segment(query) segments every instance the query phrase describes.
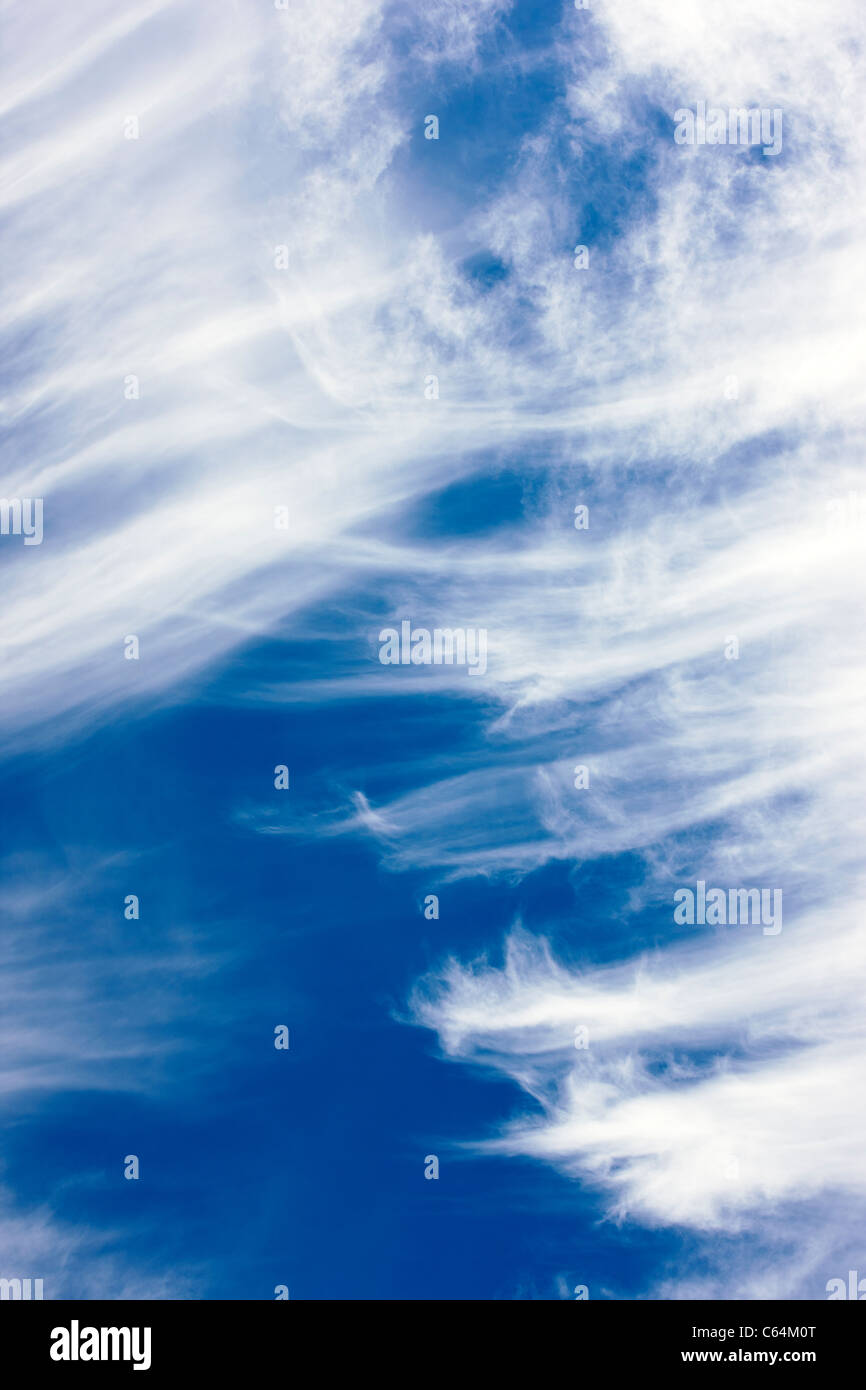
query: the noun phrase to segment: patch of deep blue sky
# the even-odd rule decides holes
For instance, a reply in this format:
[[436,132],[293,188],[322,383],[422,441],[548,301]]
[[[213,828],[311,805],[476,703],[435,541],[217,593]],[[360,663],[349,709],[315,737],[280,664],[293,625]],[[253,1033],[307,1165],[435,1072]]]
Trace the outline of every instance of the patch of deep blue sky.
[[[627,912],[628,889],[643,878],[639,856],[546,865],[517,884],[477,879],[448,883],[433,870],[389,873],[369,838],[318,835],[316,816],[346,809],[350,792],[362,789],[375,803],[484,764],[490,755],[484,704],[446,692],[276,704],[249,698],[257,686],[344,672],[340,634],[355,660],[365,643],[371,671],[378,669],[372,631],[390,615],[374,586],[345,606],[294,621],[184,688],[169,710],[118,712],[110,726],[51,755],[3,767],[7,855],[42,852],[46,871],[70,877],[52,924],[57,952],[104,969],[109,958],[119,1028],[147,1018],[134,965],[154,962],[149,988],[163,1003],[162,1017],[150,1023],[153,1054],[120,1063],[113,1090],[29,1095],[5,1138],[5,1179],[23,1204],[48,1205],[63,1221],[104,1234],[125,1262],[144,1273],[190,1271],[202,1297],[268,1298],[279,1282],[295,1297],[557,1297],[557,1279],[623,1298],[638,1294],[678,1256],[677,1237],[598,1222],[600,1207],[592,1192],[539,1163],[471,1157],[454,1145],[491,1134],[530,1103],[490,1073],[442,1062],[430,1037],[398,1021],[410,987],[449,953],[500,960],[502,938],[517,917],[548,936],[570,962],[612,961],[672,936],[669,904]],[[560,216],[564,256],[579,239],[602,249],[652,202],[652,126],[638,151],[585,143],[579,166],[556,122],[562,117],[563,78],[550,46],[557,30],[538,6],[520,3],[481,45],[481,72],[467,81],[458,67],[403,71],[418,114],[417,133],[390,175],[404,190],[409,229],[459,237],[467,214],[508,185],[519,139],[544,127],[554,131],[552,156],[569,175]],[[444,490],[405,519],[408,534],[444,543],[516,528],[535,493],[513,459],[508,468],[479,466],[470,482]],[[503,261],[466,244],[466,276],[490,292],[511,273]],[[504,763],[550,752],[528,743],[495,750]],[[122,1157],[133,1151],[142,1159],[139,1183],[122,1180]],[[273,767],[283,761],[292,768],[291,792],[273,791]],[[125,922],[120,905],[129,891],[141,898],[141,921]],[[271,1041],[277,1023],[291,1027],[292,1051],[278,1054]],[[442,122],[440,142],[423,141],[423,117],[433,111]],[[167,1077],[158,1050],[167,1039],[183,1049]],[[181,966],[189,950],[212,964],[190,977]],[[440,1155],[440,1181],[423,1180],[424,1156]],[[440,894],[441,918],[424,920],[423,898]],[[587,728],[601,711],[574,711]],[[587,63],[597,42],[589,21]],[[91,857],[109,865],[89,875]],[[408,29],[394,40],[411,47]]]
[[[300,710],[232,708],[218,697],[230,693],[239,673],[229,669],[207,688],[208,705],[191,700],[175,713],[122,722],[37,768],[17,788],[17,817],[9,838],[10,855],[38,843],[56,873],[70,872],[89,852],[131,857],[71,883],[56,911],[57,949],[102,969],[112,957],[118,1032],[138,1019],[143,1006],[134,968],[143,957],[155,970],[146,986],[161,998],[165,1015],[151,1031],[154,1053],[166,1039],[182,1044],[179,1059],[166,1069],[149,1053],[119,1066],[116,1090],[29,1097],[6,1139],[6,1178],[23,1203],[46,1203],[65,1221],[99,1230],[129,1229],[118,1250],[141,1273],[191,1269],[201,1296],[266,1297],[275,1283],[287,1282],[296,1296],[511,1297],[526,1286],[552,1297],[557,1275],[627,1294],[641,1288],[663,1241],[596,1226],[592,1196],[540,1165],[471,1159],[452,1150],[452,1142],[494,1131],[516,1104],[511,1086],[440,1062],[427,1037],[395,1021],[411,982],[451,949],[470,956],[497,946],[517,909],[532,923],[572,917],[574,898],[563,866],[539,873],[517,888],[471,880],[443,886],[432,873],[383,874],[372,846],[361,843],[254,834],[236,822],[237,808],[279,797],[267,790],[275,756],[287,756],[301,803],[395,756],[395,742],[412,742],[417,772],[436,737],[460,752],[472,734],[450,701],[387,700]],[[600,873],[588,893],[587,929],[600,934],[615,875]],[[187,980],[178,959],[186,949],[217,960],[209,973]],[[442,917],[427,923],[420,912],[424,894],[434,887],[441,893]],[[141,897],[141,921],[123,922],[118,905],[134,889]],[[120,1177],[120,1158],[138,1152],[143,1175],[136,1185]],[[275,1053],[270,1034],[279,1021],[292,1027],[291,1053]],[[441,1181],[425,1182],[422,1159],[431,1151],[442,1157]]]
[[[672,135],[663,118],[637,91],[630,100],[633,138],[601,142],[586,123],[571,117],[566,106],[566,88],[603,57],[598,32],[586,13],[566,12],[565,25],[583,25],[585,49],[575,68],[565,72],[557,42],[564,32],[541,7],[520,3],[481,38],[477,67],[469,77],[459,64],[441,65],[421,71],[406,60],[404,88],[398,90],[402,108],[420,112],[411,142],[394,158],[393,173],[411,192],[406,204],[412,230],[430,230],[459,244],[464,237],[468,213],[480,212],[511,184],[523,140],[542,134],[550,140],[543,159],[547,173],[555,175],[556,196],[547,209],[561,238],[565,256],[579,240],[602,254],[627,224],[653,210],[654,139]],[[466,247],[465,272],[483,290],[508,274],[503,258],[485,255],[485,247]],[[441,122],[439,141],[425,139],[423,117],[435,113]]]
[[[540,1164],[471,1158],[452,1152],[451,1142],[493,1131],[518,1105],[511,1085],[438,1061],[428,1038],[394,1021],[411,982],[449,952],[498,958],[500,940],[516,914],[551,936],[566,959],[604,960],[650,943],[623,911],[626,888],[642,874],[629,856],[586,865],[553,865],[512,886],[477,880],[441,884],[433,872],[392,875],[380,870],[374,845],[304,834],[304,814],[337,804],[352,785],[387,795],[422,781],[443,748],[454,772],[469,764],[485,737],[475,708],[447,697],[392,697],[318,707],[237,706],[253,675],[293,670],[295,648],[277,642],[241,653],[174,711],[124,721],[57,756],[15,769],[7,843],[11,856],[40,845],[56,873],[68,872],[88,854],[132,856],[71,887],[56,912],[57,949],[116,964],[118,1024],[136,1020],[140,987],[123,983],[140,956],[158,963],[152,986],[164,1000],[165,1018],[153,1034],[154,1051],[167,1038],[186,1047],[168,1082],[151,1057],[123,1064],[116,1091],[32,1097],[7,1137],[7,1179],[23,1202],[48,1202],[61,1218],[99,1230],[130,1228],[118,1251],[144,1272],[191,1268],[202,1296],[266,1297],[273,1284],[287,1281],[296,1296],[553,1297],[558,1275],[624,1296],[638,1292],[674,1248],[663,1236],[599,1225],[592,1195]],[[299,837],[255,834],[238,817],[238,809],[272,807],[272,825],[299,830]],[[189,982],[174,966],[182,945],[218,959],[211,973]],[[292,767],[293,790],[285,796],[270,790],[272,765],[285,757]],[[139,1152],[143,1176],[137,1185],[121,1180],[118,1155]],[[128,890],[141,896],[141,922],[122,922],[118,906]],[[274,1053],[269,1036],[276,1021],[292,1028],[291,1054]],[[440,1183],[424,1182],[421,1160],[430,1151],[443,1159]],[[424,893],[439,891],[443,916],[428,923],[420,912]],[[645,924],[660,942],[670,935],[666,918]]]

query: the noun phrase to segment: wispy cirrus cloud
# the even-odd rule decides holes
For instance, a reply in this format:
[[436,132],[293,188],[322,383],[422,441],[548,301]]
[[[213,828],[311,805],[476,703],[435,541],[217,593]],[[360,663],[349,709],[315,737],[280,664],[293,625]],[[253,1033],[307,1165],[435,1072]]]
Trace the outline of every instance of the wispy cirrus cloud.
[[[176,0],[121,18],[97,0],[60,17],[38,5],[16,10],[4,86],[11,141],[0,175],[10,275],[2,342],[13,360],[3,410],[12,443],[3,493],[45,497],[45,544],[3,554],[8,571],[1,620],[6,751],[57,746],[136,708],[181,701],[246,647],[300,628],[323,655],[313,668],[239,683],[233,698],[250,706],[319,704],[338,713],[357,698],[458,699],[474,730],[461,751],[408,749],[400,785],[309,816],[249,813],[247,826],[317,837],[371,836],[388,869],[457,878],[478,874],[518,880],[555,863],[572,869],[634,855],[624,900],[666,913],[672,884],[703,876],[784,885],[787,921],[779,938],[665,939],[649,961],[627,949],[613,965],[587,957],[580,973],[521,936],[501,966],[451,964],[415,995],[415,1015],[454,1060],[495,1066],[532,1097],[530,1117],[506,1127],[486,1147],[543,1159],[592,1183],[607,1214],[735,1240],[790,1203],[810,1207],[788,1277],[771,1275],[766,1250],[730,1256],[747,1297],[809,1288],[818,1251],[842,1252],[838,1199],[862,1201],[851,1101],[860,1053],[862,784],[862,528],[834,522],[827,505],[862,487],[864,343],[851,311],[864,282],[859,232],[864,145],[855,102],[857,6],[789,4],[783,24],[738,0],[721,24],[699,4],[563,7],[538,47],[524,50],[508,5],[346,3],[209,9]],[[80,1023],[88,978],[58,961],[31,977],[11,1086],[103,1085],[160,1025],[158,1000],[137,1034],[103,1049]],[[390,670],[377,664],[378,629],[403,615],[420,623],[484,627],[490,635],[487,674]],[[697,101],[784,109],[782,155],[674,145],[673,111]],[[502,474],[523,481],[519,514],[486,530],[423,529],[443,491],[483,489]],[[462,78],[492,92],[498,133],[514,128],[506,167],[487,158],[490,114],[462,115],[451,99]],[[82,1064],[71,1079],[25,1021],[51,1000]],[[537,112],[518,121],[515,75],[537,66],[547,77]],[[685,1268],[667,1290],[725,1287]],[[443,116],[439,141],[423,141],[427,112]],[[575,1053],[574,1024],[589,1026],[591,1049]],[[127,633],[141,638],[140,661],[122,659]],[[589,531],[573,529],[576,503],[590,506]],[[574,764],[590,767],[590,788],[573,787]],[[489,282],[471,273],[477,256],[494,267]],[[588,246],[588,269],[573,265],[576,244]]]

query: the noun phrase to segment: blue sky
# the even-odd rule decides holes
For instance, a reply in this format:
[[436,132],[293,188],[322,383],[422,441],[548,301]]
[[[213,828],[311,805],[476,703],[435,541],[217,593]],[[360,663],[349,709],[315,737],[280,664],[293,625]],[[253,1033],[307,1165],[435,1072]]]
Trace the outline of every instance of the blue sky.
[[[42,544],[3,533],[2,938],[0,1276],[44,1278],[46,1297],[269,1299],[283,1283],[294,1298],[563,1299],[585,1285],[591,1298],[823,1298],[826,1280],[862,1268],[863,1030],[862,341],[852,317],[863,279],[854,194],[866,151],[847,93],[857,73],[857,6],[790,4],[782,20],[734,0],[720,18],[698,2],[540,6],[496,0],[238,2],[155,0],[122,14],[104,0],[60,12],[41,2],[10,12],[1,190],[10,284],[4,328],[4,497],[44,499]],[[698,104],[783,111],[783,148],[675,144],[674,111]],[[381,664],[379,633],[403,622],[487,633],[488,667]],[[782,893],[782,927],[677,923],[674,891],[699,884]]]

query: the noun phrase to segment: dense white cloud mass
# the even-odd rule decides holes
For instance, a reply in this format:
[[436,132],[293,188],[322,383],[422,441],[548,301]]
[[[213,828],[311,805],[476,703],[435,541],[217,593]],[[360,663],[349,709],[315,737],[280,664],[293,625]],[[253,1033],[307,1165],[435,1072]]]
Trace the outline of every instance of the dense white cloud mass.
[[[503,965],[452,963],[415,993],[414,1019],[437,1033],[446,1056],[500,1069],[532,1097],[532,1111],[480,1146],[545,1159],[591,1184],[615,1216],[735,1237],[800,1204],[795,1243],[781,1255],[768,1237],[711,1276],[685,1271],[660,1296],[813,1296],[850,1255],[846,1202],[862,1211],[864,995],[864,522],[850,495],[863,492],[865,341],[855,313],[866,289],[861,245],[866,138],[855,95],[863,24],[856,0],[771,7],[640,1],[563,8],[549,41],[559,81],[542,126],[516,143],[506,181],[425,229],[407,157],[453,65],[479,74],[478,46],[510,9],[502,0],[410,6],[378,0],[224,5],[168,0],[121,14],[106,0],[10,7],[1,86],[8,137],[0,172],[8,276],[3,343],[16,351],[2,409],[15,446],[4,467],[3,496],[45,498],[44,545],[6,551],[1,633],[5,748],[43,747],[131,702],[166,699],[246,643],[297,617],[315,630],[323,602],[342,620],[346,647],[316,675],[251,688],[250,701],[305,702],[434,690],[477,702],[485,739],[465,764],[418,763],[413,789],[378,805],[364,794],[313,824],[321,834],[372,834],[389,869],[520,877],[544,866],[633,852],[643,867],[623,913],[670,902],[675,884],[778,885],[785,891],[785,929],[773,938],[747,926],[577,971],[520,931]],[[528,479],[525,513],[511,532],[421,540],[408,522],[427,497],[501,465]],[[488,673],[393,671],[376,661],[382,616],[489,631]],[[740,148],[676,146],[672,113],[697,102],[782,109],[785,141],[778,159]],[[581,172],[611,159],[609,226],[583,197]],[[487,291],[465,275],[467,256],[494,255],[508,273]],[[81,1038],[82,1083],[99,1084],[110,1063]],[[425,148],[448,185],[449,133],[443,105],[442,137]],[[123,661],[125,635],[139,635],[141,661]],[[571,524],[578,503],[590,505],[589,531]],[[574,765],[589,767],[590,788],[574,789]],[[502,67],[531,60],[502,43]],[[585,272],[572,263],[576,244],[590,249]],[[574,1027],[587,1027],[591,1046],[575,1050]]]
[[[559,29],[564,97],[548,124],[573,129],[573,154],[611,106],[625,119],[637,78],[661,112],[703,90],[742,103],[779,79],[794,151],[781,176],[737,152],[653,145],[653,202],[580,277],[571,266],[575,211],[557,191],[562,162],[544,132],[518,149],[506,192],[443,238],[412,235],[388,164],[419,121],[390,83],[386,6],[372,3],[266,12],[250,6],[207,14],[195,3],[155,7],[130,34],[106,6],[88,5],[61,35],[30,8],[10,61],[11,118],[22,132],[2,172],[13,268],[8,321],[28,337],[4,410],[35,446],[11,465],[8,489],[46,497],[47,537],[38,575],[17,567],[3,621],[11,720],[29,722],[72,700],[61,677],[75,670],[78,702],[127,695],[127,673],[110,658],[126,631],[142,631],[155,655],[135,676],[157,686],[213,657],[280,614],[367,571],[426,572],[429,556],[387,544],[386,514],[473,466],[474,450],[496,446],[529,455],[541,439],[603,477],[626,460],[665,459],[679,500],[695,506],[668,520],[653,471],[636,469],[588,574],[560,527],[569,500],[557,495],[525,536],[514,577],[512,551],[455,555],[441,603],[453,609],[469,587],[504,650],[496,677],[508,701],[579,688],[560,639],[561,608],[573,611],[581,665],[593,620],[614,676],[683,657],[718,640],[710,622],[780,623],[754,612],[756,591],[783,602],[792,549],[800,553],[801,585],[851,586],[823,507],[847,488],[854,463],[839,436],[861,419],[863,350],[848,310],[863,282],[851,195],[862,158],[862,133],[838,93],[850,64],[844,7],[832,25],[806,5],[793,18],[808,28],[773,41],[743,5],[719,34],[697,7],[601,7],[592,21],[599,61],[567,78],[586,45],[572,15]],[[797,431],[793,454],[734,478],[731,494],[707,506],[699,470],[740,443],[780,427]],[[471,245],[489,245],[515,272],[493,296],[466,287],[453,257]],[[444,42],[454,28],[464,48],[478,33],[453,3],[425,21]],[[238,137],[238,106],[255,116],[278,104],[251,160]],[[273,533],[272,508],[283,502],[292,511],[291,556]],[[532,310],[532,337],[508,342],[517,302]],[[436,367],[443,387],[434,409],[422,396],[425,374]],[[74,563],[82,581],[64,598],[62,577]],[[725,375],[738,375],[739,400],[723,399]],[[127,374],[139,377],[140,400],[123,398]],[[123,139],[127,114],[139,118],[139,139]],[[287,247],[288,270],[274,270],[274,247]],[[38,227],[39,260],[25,253]],[[792,513],[805,531],[789,543]],[[631,115],[630,139],[646,131]],[[274,584],[275,563],[291,582]]]

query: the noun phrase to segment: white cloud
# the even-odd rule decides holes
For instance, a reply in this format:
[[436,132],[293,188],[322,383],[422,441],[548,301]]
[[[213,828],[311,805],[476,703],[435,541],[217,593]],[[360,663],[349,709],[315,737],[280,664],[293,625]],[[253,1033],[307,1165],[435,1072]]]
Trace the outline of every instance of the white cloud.
[[[427,622],[489,629],[488,676],[414,682],[481,701],[487,740],[456,768],[446,756],[419,766],[416,790],[315,827],[380,835],[389,867],[520,875],[546,863],[638,851],[647,869],[632,891],[657,901],[672,876],[704,866],[730,882],[779,879],[793,900],[780,938],[663,950],[647,974],[630,961],[577,982],[545,956],[514,957],[506,972],[457,970],[421,1016],[455,1056],[488,1056],[545,1103],[501,1142],[589,1175],[613,1210],[709,1230],[737,1229],[763,1206],[859,1189],[849,1095],[856,1087],[862,959],[855,937],[862,894],[856,866],[863,839],[863,528],[827,526],[826,501],[862,487],[864,344],[852,311],[865,286],[859,239],[865,142],[852,82],[856,5],[791,3],[782,20],[739,0],[723,16],[696,4],[565,7],[556,39],[562,101],[514,153],[500,190],[446,232],[421,235],[396,159],[424,118],[399,83],[411,63],[472,62],[505,6],[427,5],[410,58],[391,39],[405,13],[377,3],[226,9],[176,2],[124,20],[95,0],[70,15],[39,4],[19,10],[5,73],[12,136],[0,174],[9,273],[7,323],[19,353],[3,409],[17,439],[3,494],[45,495],[45,544],[10,552],[0,625],[7,747],[50,743],[132,701],[172,696],[244,642],[327,597],[357,641],[334,677],[252,691],[252,699],[321,699],[410,688],[379,665],[354,593],[375,583],[387,609]],[[403,522],[440,486],[474,478],[492,454],[534,480],[525,520],[505,541],[415,542]],[[673,145],[673,109],[697,101],[782,106],[786,144],[778,160]],[[590,1013],[602,1039],[576,1074],[560,1016],[575,1003]],[[486,295],[466,284],[462,257],[489,249],[511,274]],[[591,192],[602,160],[620,193],[597,233]],[[745,1047],[738,1023],[745,1011],[776,1050]],[[575,762],[592,766],[592,788],[579,803],[569,778]],[[695,1074],[689,1052],[700,1046],[729,1061]],[[592,501],[590,533],[572,530],[573,504]],[[647,1068],[647,1038],[655,1059],[679,1049],[676,1068]],[[125,634],[141,636],[141,662],[122,660]],[[289,536],[273,530],[274,506],[289,505]],[[590,269],[573,268],[572,247],[590,243]],[[440,375],[441,399],[423,398],[427,373]],[[139,140],[123,139],[126,115],[140,116]],[[126,375],[140,378],[140,400],[123,399]],[[742,644],[737,663],[722,655],[730,633]],[[719,1176],[733,1147],[740,1178]],[[274,268],[275,246],[287,246],[288,270]]]

